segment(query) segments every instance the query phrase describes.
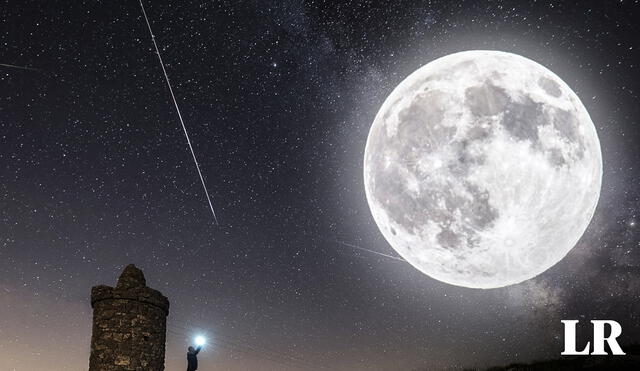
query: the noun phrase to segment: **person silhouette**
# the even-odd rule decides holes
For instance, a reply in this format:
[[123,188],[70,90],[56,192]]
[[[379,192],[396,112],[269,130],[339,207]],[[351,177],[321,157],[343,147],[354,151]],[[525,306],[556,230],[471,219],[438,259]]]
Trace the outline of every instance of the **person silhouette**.
[[187,370],[188,371],[196,371],[198,367],[198,364],[197,355],[200,351],[202,349],[202,345],[200,345],[195,348],[191,346],[188,347],[187,358],[188,365]]

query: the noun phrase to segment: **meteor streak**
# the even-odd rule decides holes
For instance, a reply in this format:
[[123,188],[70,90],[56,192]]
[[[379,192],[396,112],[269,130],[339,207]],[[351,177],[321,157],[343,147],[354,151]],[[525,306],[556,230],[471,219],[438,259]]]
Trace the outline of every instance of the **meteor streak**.
[[217,217],[202,174],[193,148],[176,99],[163,62],[153,33],[144,7],[142,1],[140,0],[141,8],[157,55],[164,74],[165,79],[175,106],[175,108],[181,124],[198,173],[211,211],[216,225],[219,225]]
[[405,262],[407,261],[399,257],[390,255],[375,251],[364,248],[356,245],[341,241],[337,240],[334,241],[338,243],[338,244],[367,252],[379,255],[388,258],[407,263]]
[[0,66],[10,68],[26,70],[41,72],[41,70],[34,68],[24,66],[20,66],[9,64],[0,63]]

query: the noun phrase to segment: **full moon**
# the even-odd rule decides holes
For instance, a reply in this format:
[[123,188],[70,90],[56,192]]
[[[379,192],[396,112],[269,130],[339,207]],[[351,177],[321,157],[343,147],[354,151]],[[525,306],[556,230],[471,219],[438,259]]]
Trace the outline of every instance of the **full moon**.
[[596,129],[584,105],[567,84],[547,68],[525,57],[505,52],[476,50],[451,54],[431,62],[417,70],[398,85],[385,101],[376,116],[369,133],[364,156],[364,175],[366,196],[374,219],[385,238],[396,251],[413,266],[429,276],[450,284],[474,288],[496,288],[518,283],[536,276],[560,261],[578,242],[593,216],[600,194],[602,174],[602,157]]

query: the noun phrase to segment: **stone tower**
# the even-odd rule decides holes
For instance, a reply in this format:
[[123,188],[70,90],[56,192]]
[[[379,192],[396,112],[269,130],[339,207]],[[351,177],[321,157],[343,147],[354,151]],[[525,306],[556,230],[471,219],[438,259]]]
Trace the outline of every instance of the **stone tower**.
[[143,272],[131,264],[126,267],[118,280],[116,287],[102,285],[93,287],[91,291],[91,303],[93,310],[93,323],[89,371],[121,371],[128,370],[163,371],[164,366],[166,331],[166,319],[169,308],[169,300],[159,292],[146,286],[146,282]]

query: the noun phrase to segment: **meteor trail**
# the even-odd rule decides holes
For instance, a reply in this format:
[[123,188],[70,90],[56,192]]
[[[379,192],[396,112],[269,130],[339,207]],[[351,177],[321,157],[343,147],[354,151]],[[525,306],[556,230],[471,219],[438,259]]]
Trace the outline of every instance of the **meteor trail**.
[[193,148],[176,99],[163,62],[153,33],[144,7],[142,1],[140,0],[141,8],[157,55],[165,77],[166,82],[170,92],[178,116],[181,124],[190,150],[199,176],[216,225],[219,225],[217,217],[215,212],[199,165]]
[[40,72],[41,70],[34,68],[24,66],[20,66],[8,64],[0,63],[0,66],[5,67],[17,69],[27,70]]
[[399,257],[394,256],[367,249],[362,247],[345,242],[337,240],[334,241],[338,243],[339,244],[367,252],[379,255],[388,258],[404,262],[406,263],[407,261]]

